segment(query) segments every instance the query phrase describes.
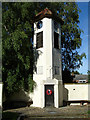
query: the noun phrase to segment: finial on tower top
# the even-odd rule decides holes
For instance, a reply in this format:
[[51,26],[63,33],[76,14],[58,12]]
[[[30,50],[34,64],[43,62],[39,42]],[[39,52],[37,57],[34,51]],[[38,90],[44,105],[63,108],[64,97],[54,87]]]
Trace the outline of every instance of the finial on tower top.
[[45,8],[45,9],[37,14],[36,17],[41,16],[48,15],[52,15],[52,12],[47,8]]
[[51,18],[61,23],[62,25],[64,21],[55,14],[50,10],[46,7],[45,9],[37,14],[34,19],[36,21],[38,21],[46,17],[49,18]]

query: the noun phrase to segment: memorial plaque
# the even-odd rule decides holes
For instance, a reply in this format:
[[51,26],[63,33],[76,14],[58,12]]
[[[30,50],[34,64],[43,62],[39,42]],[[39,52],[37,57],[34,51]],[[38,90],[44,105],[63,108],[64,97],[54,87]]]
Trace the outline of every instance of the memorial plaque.
[[37,74],[43,74],[43,66],[38,66],[37,69]]

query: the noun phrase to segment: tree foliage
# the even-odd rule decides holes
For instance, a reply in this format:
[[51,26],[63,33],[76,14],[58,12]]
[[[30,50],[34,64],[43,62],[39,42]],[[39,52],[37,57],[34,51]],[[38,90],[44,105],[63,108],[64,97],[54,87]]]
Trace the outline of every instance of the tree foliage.
[[62,62],[63,70],[66,69],[68,69],[70,71],[80,67],[81,64],[82,66],[82,58],[87,56],[83,52],[80,56],[79,53],[78,54],[77,49],[79,49],[81,45],[82,40],[80,37],[80,35],[82,31],[79,27],[78,25],[79,21],[79,14],[80,10],[77,5],[76,3],[72,2],[58,2],[50,2],[46,3],[42,2],[42,3],[37,2],[37,3],[30,2],[25,3],[21,2],[20,3],[16,2],[18,3],[3,3],[3,9],[2,11],[3,15],[2,22],[3,38],[2,36],[3,44],[3,53],[2,51],[3,59],[3,78],[4,86],[5,90],[9,93],[19,90],[21,88],[25,89],[26,90],[30,88],[31,89],[34,83],[32,79],[33,56],[32,42],[33,30],[33,23],[34,17],[37,13],[41,11],[45,8],[47,7],[56,14],[64,20],[64,24],[62,27],[62,37],[61,35],[62,41]]
[[80,74],[77,70],[72,73],[77,74],[79,75]]
[[73,81],[74,76],[72,75],[71,74],[70,69],[69,71],[66,67],[63,72],[62,70],[63,82],[64,83],[72,83]]
[[[32,90],[33,85],[34,83],[32,79],[32,75],[33,59],[33,55],[32,42],[30,41],[32,37],[32,25],[30,22],[30,17],[28,17],[29,13],[29,11],[26,12],[25,10],[28,6],[27,5],[29,4],[15,3],[3,3],[3,27],[3,35],[2,39],[3,43],[3,50],[2,54],[3,60],[3,75],[4,89],[7,93],[8,94],[12,93],[19,90],[21,88],[25,90],[25,91]],[[29,6],[30,8],[30,5]]]

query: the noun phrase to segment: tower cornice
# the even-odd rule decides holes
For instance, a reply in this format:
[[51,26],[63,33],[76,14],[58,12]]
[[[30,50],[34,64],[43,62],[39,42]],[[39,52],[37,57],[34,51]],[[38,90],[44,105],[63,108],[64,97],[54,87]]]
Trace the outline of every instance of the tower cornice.
[[37,14],[34,18],[34,22],[36,22],[46,17],[49,18],[51,18],[57,21],[58,23],[59,21],[62,25],[64,22],[64,21],[54,13],[50,10],[47,8],[45,8],[45,9]]

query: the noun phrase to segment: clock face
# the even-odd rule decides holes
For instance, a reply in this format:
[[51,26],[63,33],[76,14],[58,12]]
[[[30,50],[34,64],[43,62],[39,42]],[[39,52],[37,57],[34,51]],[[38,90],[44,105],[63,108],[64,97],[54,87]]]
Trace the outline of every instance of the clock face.
[[42,28],[43,24],[42,20],[41,22],[40,20],[37,24],[37,28],[39,29]]

